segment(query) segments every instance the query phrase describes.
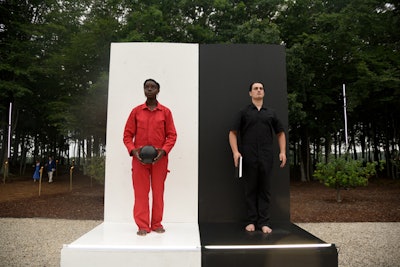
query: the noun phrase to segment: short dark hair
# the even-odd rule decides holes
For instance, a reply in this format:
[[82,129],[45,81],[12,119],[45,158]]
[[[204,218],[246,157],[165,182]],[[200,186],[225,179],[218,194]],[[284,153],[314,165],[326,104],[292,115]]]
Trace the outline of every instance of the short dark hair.
[[249,87],[249,93],[252,89],[252,87],[255,83],[259,83],[263,85],[264,88],[264,84],[262,82],[258,81],[254,82],[252,82]]
[[143,86],[145,86],[145,84],[149,81],[154,82],[159,90],[160,88],[160,84],[156,81],[154,79],[148,78],[150,79],[146,79],[144,82]]

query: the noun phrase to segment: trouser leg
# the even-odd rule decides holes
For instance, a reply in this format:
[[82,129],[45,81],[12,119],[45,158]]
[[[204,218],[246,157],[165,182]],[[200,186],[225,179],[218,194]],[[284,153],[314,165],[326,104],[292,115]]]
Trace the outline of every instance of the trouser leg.
[[151,165],[144,165],[135,158],[133,158],[132,165],[132,178],[134,193],[134,201],[133,216],[138,228],[150,232],[150,221],[149,202],[150,180],[150,171]]
[[243,168],[244,176],[243,174],[244,182],[244,188],[245,198],[247,210],[247,224],[254,224],[256,225],[258,217],[257,193],[258,192],[257,185],[258,168],[256,163],[252,164],[246,164]]
[[256,225],[258,227],[266,226],[270,226],[270,200],[271,196],[270,187],[270,176],[272,168],[272,164],[268,161],[266,162],[254,162],[248,165],[246,165],[246,169],[244,178],[245,192],[245,196],[247,208],[247,216],[248,214],[247,223],[249,224],[251,223]]
[[272,166],[271,164],[261,164],[260,167],[260,175],[258,191],[257,195],[258,197],[258,221],[257,225],[261,228],[263,226],[269,226],[270,228],[270,200],[271,196],[270,183],[270,177]]
[[165,155],[163,158],[156,163],[152,165],[151,182],[153,200],[152,204],[151,229],[154,230],[158,228],[163,227],[162,224],[163,215],[164,207],[164,194],[165,182],[168,170],[167,171],[168,159]]

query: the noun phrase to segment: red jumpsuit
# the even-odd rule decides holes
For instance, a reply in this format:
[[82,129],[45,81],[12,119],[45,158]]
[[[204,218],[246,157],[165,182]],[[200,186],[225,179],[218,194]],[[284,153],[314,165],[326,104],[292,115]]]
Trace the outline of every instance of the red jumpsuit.
[[[165,156],[155,163],[151,164],[142,164],[134,155],[132,158],[132,178],[135,201],[133,212],[134,219],[139,229],[149,231],[162,227],[161,223],[163,215],[164,202],[163,198],[164,192],[164,184],[168,170],[168,155],[176,141],[177,135],[171,111],[166,107],[157,102],[157,107],[152,111],[144,104],[135,107],[131,112],[125,126],[123,140],[129,154],[133,150],[147,145],[151,145],[166,152]],[[153,198],[151,217],[150,222],[149,197],[150,187],[152,190],[152,200]]]

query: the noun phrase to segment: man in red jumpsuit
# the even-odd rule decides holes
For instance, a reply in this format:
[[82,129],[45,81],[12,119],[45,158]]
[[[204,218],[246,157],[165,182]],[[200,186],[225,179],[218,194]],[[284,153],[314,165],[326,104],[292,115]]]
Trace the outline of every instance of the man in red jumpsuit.
[[[162,105],[158,102],[156,97],[160,90],[160,85],[154,79],[149,79],[144,82],[144,93],[147,99],[145,103],[134,108],[131,112],[126,123],[124,131],[123,141],[132,159],[132,178],[135,201],[133,211],[134,220],[139,228],[137,234],[143,236],[152,231],[159,233],[165,233],[162,223],[164,204],[164,184],[168,171],[168,155],[176,141],[177,135],[171,111],[166,107]],[[148,145],[154,146],[158,153],[153,162],[149,164],[144,164],[139,154],[141,148]],[[152,191],[152,210],[150,219],[149,198],[150,187]]]

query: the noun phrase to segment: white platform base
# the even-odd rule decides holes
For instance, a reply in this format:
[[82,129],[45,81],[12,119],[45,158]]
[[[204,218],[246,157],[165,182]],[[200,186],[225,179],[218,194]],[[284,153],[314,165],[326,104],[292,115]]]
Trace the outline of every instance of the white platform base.
[[64,245],[61,251],[61,267],[65,267],[94,266],[98,267],[107,266],[126,266],[135,267],[174,266],[201,267],[201,248],[199,230],[197,223],[165,223],[164,225],[166,232],[162,234],[158,234],[153,232],[145,236],[138,236],[136,233],[137,229],[135,223],[115,223],[105,222],[70,244]]

